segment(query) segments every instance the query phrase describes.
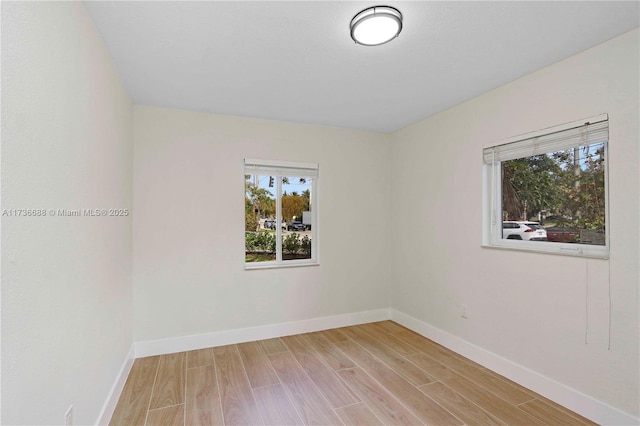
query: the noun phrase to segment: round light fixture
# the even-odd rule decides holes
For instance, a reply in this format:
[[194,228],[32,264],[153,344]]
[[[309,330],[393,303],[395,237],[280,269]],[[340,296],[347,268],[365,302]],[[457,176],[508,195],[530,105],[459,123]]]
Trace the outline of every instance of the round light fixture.
[[363,10],[354,16],[350,24],[350,31],[352,39],[359,44],[367,46],[375,46],[387,43],[399,35],[402,29],[402,15],[400,11],[390,6],[375,6]]

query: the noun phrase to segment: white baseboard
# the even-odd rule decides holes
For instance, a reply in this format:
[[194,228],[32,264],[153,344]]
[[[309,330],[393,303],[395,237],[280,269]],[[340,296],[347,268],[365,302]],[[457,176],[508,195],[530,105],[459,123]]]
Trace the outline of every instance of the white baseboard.
[[123,364],[110,391],[96,422],[96,425],[108,425],[121,394],[134,361],[134,345],[132,344],[127,354]]
[[252,341],[323,330],[390,319],[390,312],[388,308],[317,318],[238,329],[155,340],[144,341],[135,343],[135,354],[136,358],[205,348]]
[[599,424],[606,425],[640,425],[640,419],[619,410],[598,400],[500,356],[479,347],[461,338],[401,312],[390,308],[390,319],[442,345],[527,388],[532,390],[577,413]]

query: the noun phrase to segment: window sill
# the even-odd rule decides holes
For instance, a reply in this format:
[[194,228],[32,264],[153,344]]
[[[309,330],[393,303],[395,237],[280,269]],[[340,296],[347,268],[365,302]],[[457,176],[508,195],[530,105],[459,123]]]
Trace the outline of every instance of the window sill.
[[319,266],[319,262],[315,261],[311,262],[303,262],[289,261],[293,263],[288,263],[262,262],[250,263],[245,263],[244,270],[253,270],[272,269],[291,268],[304,267],[315,266]]
[[519,251],[524,252],[546,254],[566,256],[586,258],[602,259],[604,260],[609,259],[609,250],[607,247],[579,246],[572,244],[550,243],[553,246],[539,242],[524,242],[531,244],[541,244],[537,247],[530,247],[522,245],[523,242],[515,242],[504,243],[498,244],[491,244],[483,243],[481,247],[492,249]]

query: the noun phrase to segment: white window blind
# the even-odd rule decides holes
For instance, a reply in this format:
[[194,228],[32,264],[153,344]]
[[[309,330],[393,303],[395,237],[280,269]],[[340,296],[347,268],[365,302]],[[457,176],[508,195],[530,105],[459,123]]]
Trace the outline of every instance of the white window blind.
[[583,123],[580,125],[548,134],[521,139],[511,142],[483,149],[483,157],[485,165],[500,161],[505,161],[569,149],[583,146],[587,146],[599,142],[608,142],[608,117],[605,115],[596,118],[601,121]]
[[275,162],[268,160],[245,159],[245,174],[252,175],[280,176],[285,177],[297,177],[318,178],[318,164],[308,163],[286,162]]

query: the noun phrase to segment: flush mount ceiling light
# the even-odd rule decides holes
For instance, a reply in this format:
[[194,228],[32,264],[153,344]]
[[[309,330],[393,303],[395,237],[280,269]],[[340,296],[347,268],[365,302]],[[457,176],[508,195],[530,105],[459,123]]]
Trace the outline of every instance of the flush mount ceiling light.
[[351,37],[356,43],[367,46],[377,46],[388,42],[398,36],[402,29],[402,15],[400,11],[390,6],[375,6],[363,10],[354,16],[350,24]]

